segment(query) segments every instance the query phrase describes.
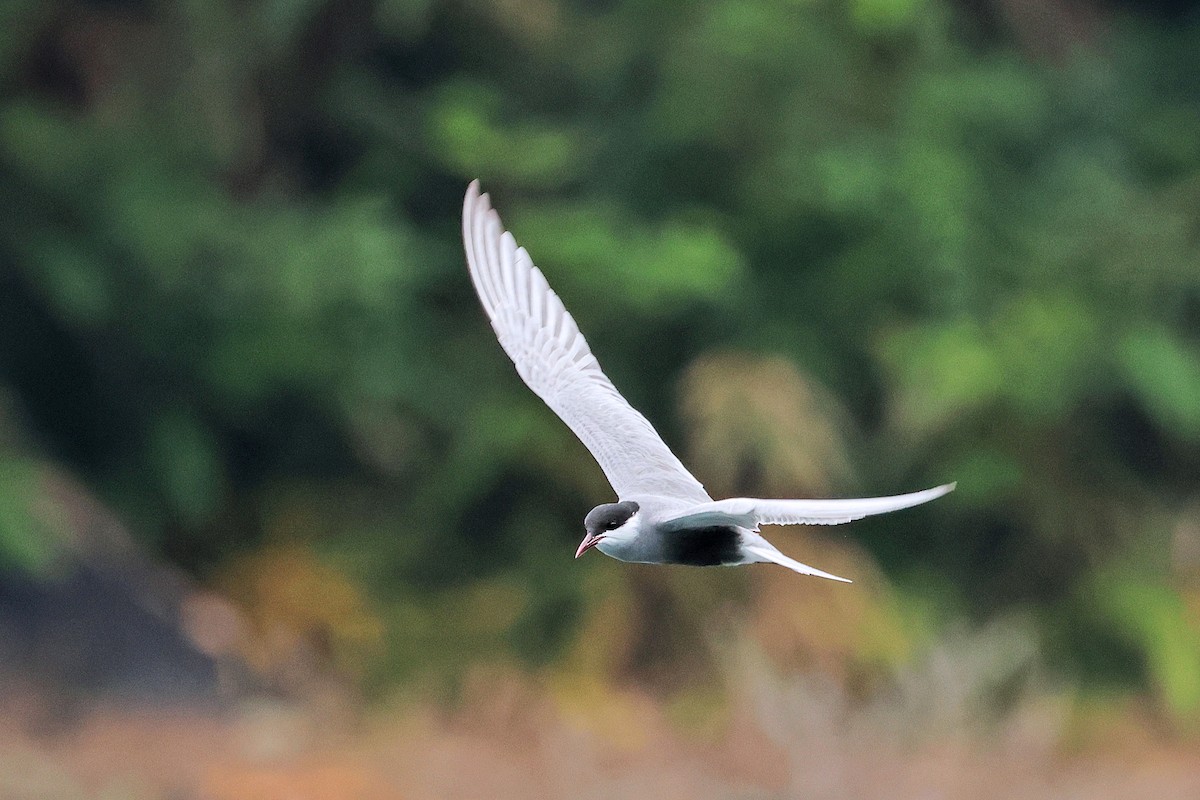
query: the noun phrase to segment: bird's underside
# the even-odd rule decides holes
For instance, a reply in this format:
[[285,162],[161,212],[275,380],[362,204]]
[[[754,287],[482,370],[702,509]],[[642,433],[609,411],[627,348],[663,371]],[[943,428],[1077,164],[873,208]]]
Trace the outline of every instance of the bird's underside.
[[704,527],[679,530],[664,538],[664,563],[692,566],[713,566],[736,565],[744,562],[741,532],[734,526],[713,525]]
[[[588,447],[623,502],[596,509],[625,507],[619,526],[589,529],[576,557],[594,546],[620,560],[705,566],[773,562],[801,573],[845,581],[784,556],[758,533],[759,525],[838,524],[927,502],[954,489],[954,484],[898,496],[835,500],[777,500],[738,498],[714,501],[666,445],[649,422],[626,401],[603,372],[575,322],[527,253],[506,230],[476,180],[467,189],[463,217],[464,246],[472,281],[499,341],[524,381]],[[676,512],[643,525],[636,512],[635,496],[664,499]]]

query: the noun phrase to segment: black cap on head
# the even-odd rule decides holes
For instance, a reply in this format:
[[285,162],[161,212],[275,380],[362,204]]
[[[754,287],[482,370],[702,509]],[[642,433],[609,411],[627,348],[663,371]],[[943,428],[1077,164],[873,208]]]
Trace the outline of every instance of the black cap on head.
[[585,518],[585,530],[588,534],[597,535],[619,528],[627,522],[640,508],[637,502],[630,501],[624,501],[616,503],[604,504],[592,509]]

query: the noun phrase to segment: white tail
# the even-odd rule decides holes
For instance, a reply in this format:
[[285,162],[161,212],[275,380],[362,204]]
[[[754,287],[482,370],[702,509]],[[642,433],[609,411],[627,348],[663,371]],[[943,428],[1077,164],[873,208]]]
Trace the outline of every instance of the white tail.
[[781,565],[801,574],[824,578],[841,582],[852,583],[851,580],[833,575],[806,565],[792,559],[781,553],[764,540],[760,543],[744,546],[745,551],[757,557],[762,562],[770,562]]

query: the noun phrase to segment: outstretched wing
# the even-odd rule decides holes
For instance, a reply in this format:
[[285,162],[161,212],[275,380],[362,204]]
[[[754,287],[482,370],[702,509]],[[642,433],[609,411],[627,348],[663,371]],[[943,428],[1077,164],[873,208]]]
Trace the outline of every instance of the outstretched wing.
[[753,529],[765,524],[786,525],[831,525],[844,523],[870,516],[915,506],[943,496],[955,488],[955,483],[902,495],[884,497],[849,499],[779,499],[734,498],[700,504],[685,510],[659,524],[664,531],[715,525],[733,525]]
[[619,496],[660,495],[691,503],[711,502],[711,498],[664,443],[650,423],[623,398],[603,372],[571,316],[528,255],[505,229],[487,194],[481,194],[478,181],[471,182],[464,201],[463,232],[466,256],[473,283],[501,344],[514,363],[521,378],[560,417],[592,453]]

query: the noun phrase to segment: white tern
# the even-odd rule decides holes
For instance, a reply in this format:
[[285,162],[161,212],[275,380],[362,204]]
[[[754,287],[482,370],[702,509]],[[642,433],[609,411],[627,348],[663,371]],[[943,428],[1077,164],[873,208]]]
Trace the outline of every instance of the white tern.
[[592,547],[616,559],[628,562],[706,566],[773,562],[802,574],[851,582],[801,563],[781,553],[758,532],[761,525],[833,525],[926,503],[955,489],[954,483],[898,496],[851,499],[777,499],[733,498],[714,501],[660,438],[650,422],[624,399],[603,372],[570,314],[525,251],[504,228],[488,197],[474,180],[466,192],[463,214],[464,247],[472,281],[497,336],[525,383],[566,423],[596,459],[620,500],[594,507],[584,519],[585,535],[576,552],[576,559]]

